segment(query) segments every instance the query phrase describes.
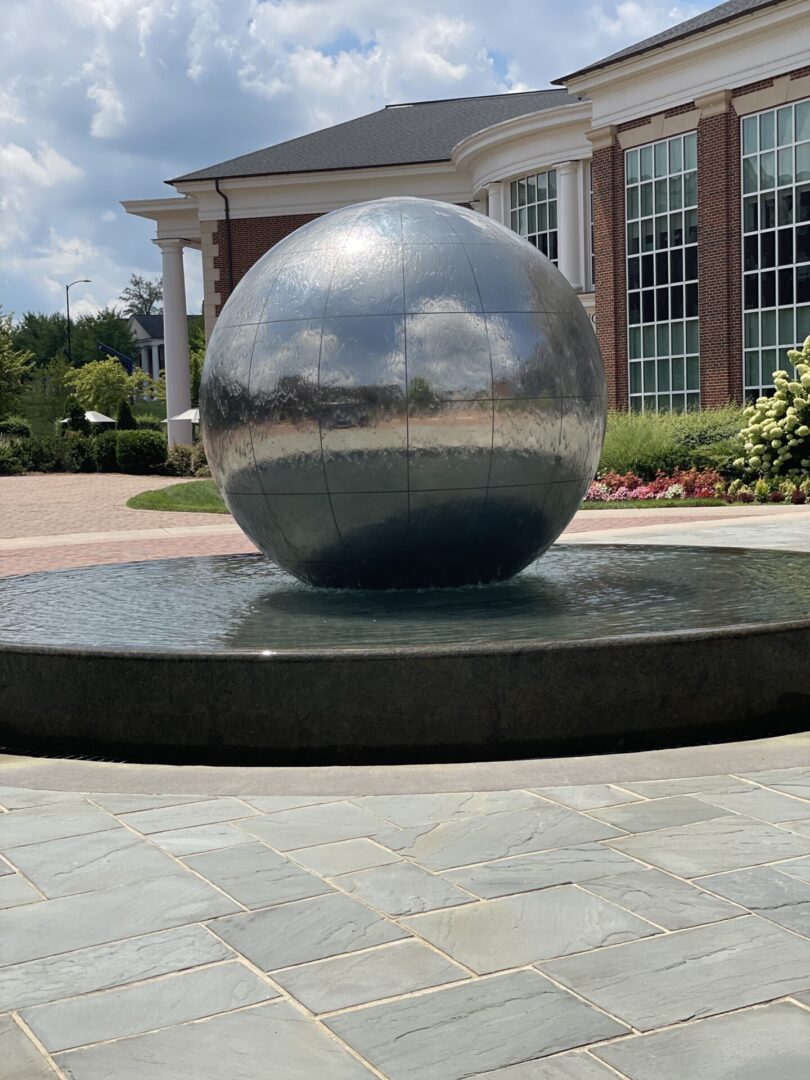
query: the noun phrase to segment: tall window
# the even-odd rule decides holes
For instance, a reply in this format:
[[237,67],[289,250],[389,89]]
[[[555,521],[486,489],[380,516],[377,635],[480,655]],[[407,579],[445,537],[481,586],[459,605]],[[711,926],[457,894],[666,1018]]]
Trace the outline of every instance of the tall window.
[[541,250],[556,264],[558,256],[557,229],[557,173],[553,169],[546,172],[534,174],[511,182],[510,188],[511,228]]
[[697,169],[697,142],[695,132],[626,151],[626,194],[629,403],[633,411],[682,411],[700,406],[699,338],[698,326]]
[[810,99],[742,118],[743,294],[744,389],[747,400],[773,391],[772,372],[789,364],[784,353],[810,334]]
[[590,163],[588,167],[589,183],[589,208],[590,230],[590,252],[591,274],[590,284],[592,289],[595,289],[596,281],[595,229],[594,201],[593,178],[593,167]]

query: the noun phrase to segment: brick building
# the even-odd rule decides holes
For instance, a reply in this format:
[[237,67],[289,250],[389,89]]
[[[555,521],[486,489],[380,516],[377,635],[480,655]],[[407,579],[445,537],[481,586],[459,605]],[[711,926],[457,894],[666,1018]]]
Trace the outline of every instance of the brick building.
[[[469,205],[519,232],[556,262],[593,316],[606,367],[611,407],[642,410],[683,409],[718,405],[766,392],[786,350],[810,334],[810,0],[732,0],[554,82],[560,89],[398,105],[171,180],[181,198],[124,202],[129,212],[155,221],[164,264],[167,372],[170,415],[188,407],[188,373],[181,249],[190,245],[202,250],[206,331],[242,275],[273,244],[311,218],[341,206],[387,195],[416,195]],[[190,436],[175,424],[173,440]]]

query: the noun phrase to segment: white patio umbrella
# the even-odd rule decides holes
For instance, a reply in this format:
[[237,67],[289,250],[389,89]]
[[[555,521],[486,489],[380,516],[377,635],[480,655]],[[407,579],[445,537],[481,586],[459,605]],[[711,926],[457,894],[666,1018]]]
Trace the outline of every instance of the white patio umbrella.
[[[107,423],[115,424],[115,420],[97,411],[89,410],[84,413],[85,420],[92,424]],[[61,424],[68,424],[68,419],[62,419]]]
[[181,413],[162,421],[162,423],[167,423],[171,420],[178,421],[190,421],[195,424],[200,422],[199,409],[197,408],[191,408]]

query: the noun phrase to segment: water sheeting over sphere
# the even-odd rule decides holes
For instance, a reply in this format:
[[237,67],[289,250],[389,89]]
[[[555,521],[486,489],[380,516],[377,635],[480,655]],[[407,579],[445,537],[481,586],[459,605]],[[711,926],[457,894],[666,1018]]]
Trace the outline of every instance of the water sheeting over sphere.
[[505,227],[464,208],[422,199],[394,198],[348,207],[318,218],[277,244],[245,275],[224,307],[208,347],[199,393],[207,461],[235,520],[262,551],[296,576],[313,584],[371,588],[456,585],[504,579],[524,568],[556,539],[577,508],[596,469],[604,431],[607,392],[602,361],[589,319],[572,288],[549,260]]

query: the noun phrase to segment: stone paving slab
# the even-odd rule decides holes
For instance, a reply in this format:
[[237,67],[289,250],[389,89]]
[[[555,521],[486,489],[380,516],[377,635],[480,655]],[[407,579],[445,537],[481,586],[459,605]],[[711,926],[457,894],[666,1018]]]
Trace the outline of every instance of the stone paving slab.
[[199,925],[195,924],[69,952],[54,954],[34,961],[0,967],[0,1013],[118,986],[228,959],[234,954],[221,940]]
[[539,966],[554,979],[641,1031],[742,1008],[810,988],[810,942],[751,914],[733,920],[646,939],[584,955],[565,957]]
[[371,1071],[288,1003],[282,1001],[126,1039],[56,1055],[56,1062],[70,1080],[223,1080],[266,1080],[270,1074],[289,1080],[313,1080],[321,1077],[331,1080],[371,1080]]
[[54,1074],[44,1057],[40,1053],[33,1042],[13,1019],[7,1016],[0,1016],[0,1080],[54,1080]]
[[403,924],[452,958],[480,975],[535,963],[546,958],[594,950],[655,934],[659,928],[573,885],[554,888],[481,902],[469,907],[455,908],[403,919]]
[[585,1053],[575,1051],[512,1066],[494,1071],[476,1074],[473,1080],[610,1080],[617,1075],[613,1070],[609,1069]]
[[53,1052],[124,1037],[230,1011],[278,997],[278,991],[253,971],[237,960],[220,965],[172,975],[131,986],[103,991],[23,1010],[21,1017],[47,1050]]
[[407,940],[364,951],[273,972],[273,980],[314,1013],[326,1013],[453,982],[467,980],[470,974],[438,952],[417,941]]
[[585,889],[668,930],[677,930],[725,920],[744,913],[745,909],[708,894],[695,886],[652,868],[642,868],[613,876],[589,879],[582,884]]
[[136,884],[149,878],[161,877],[176,873],[176,863],[156,848],[126,829],[113,829],[18,847],[8,853],[15,866],[21,871],[48,897],[57,897],[125,884]]
[[[810,1005],[810,838],[795,830],[810,818],[805,769],[762,770],[759,779],[723,775],[652,782],[385,796],[142,794],[38,792],[7,786],[1,795],[13,806],[0,814],[0,900],[17,906],[0,907],[0,1039],[21,1080],[60,1075],[71,1080],[264,1080],[269,1065],[285,1080],[384,1078],[390,1080],[600,1080],[618,1073],[633,1080],[730,1080],[724,1064],[734,1063],[734,1080],[793,1076],[794,1048],[805,1035],[795,1013]],[[771,1010],[780,1039],[760,1036],[761,1017]],[[802,812],[778,825],[765,818]]]
[[332,891],[329,885],[319,877],[302,869],[288,859],[259,843],[247,844],[185,858],[185,863],[203,877],[248,908],[261,908],[325,894]]
[[632,1080],[682,1080],[693,1077],[726,1077],[740,1080],[807,1080],[810,1049],[810,1012],[787,1002],[704,1021],[596,1048],[594,1053]]
[[443,876],[482,898],[487,899],[572,883],[583,883],[590,880],[638,870],[640,865],[637,861],[602,844],[592,843],[568,848],[560,848],[444,871]]
[[635,833],[647,832],[721,817],[731,812],[719,806],[688,796],[677,796],[591,811],[591,816],[628,832]]
[[776,861],[810,853],[810,837],[805,838],[783,829],[737,815],[733,815],[608,841],[611,847],[662,869],[683,877],[692,878]]
[[32,904],[0,912],[0,966],[28,961],[199,921],[238,910],[240,906],[200,879],[179,870],[172,875],[147,881],[136,887],[124,885],[51,900],[46,904]]
[[333,894],[286,904],[277,907],[221,919],[210,924],[212,931],[261,969],[267,971],[360,950],[408,936],[404,930],[373,912],[364,905],[342,894]]
[[520,971],[424,994],[327,1019],[326,1024],[391,1080],[461,1080],[483,1070],[500,1068],[626,1032],[623,1026],[531,971]]
[[760,866],[751,869],[698,879],[697,884],[734,902],[743,905],[753,912],[810,939],[810,884],[770,866]]
[[406,861],[338,876],[333,880],[336,886],[375,909],[391,916],[401,916],[473,903],[476,898],[453,884]]

